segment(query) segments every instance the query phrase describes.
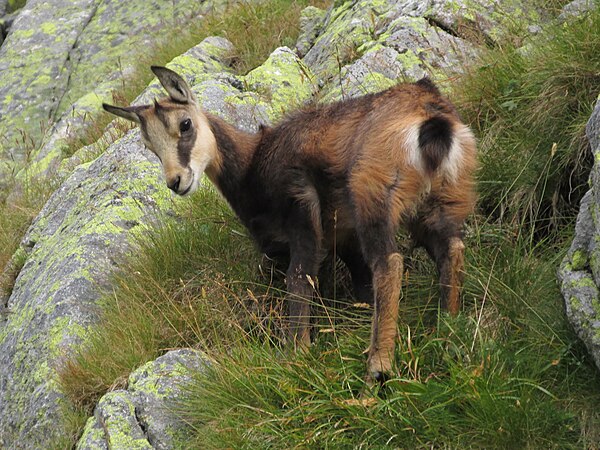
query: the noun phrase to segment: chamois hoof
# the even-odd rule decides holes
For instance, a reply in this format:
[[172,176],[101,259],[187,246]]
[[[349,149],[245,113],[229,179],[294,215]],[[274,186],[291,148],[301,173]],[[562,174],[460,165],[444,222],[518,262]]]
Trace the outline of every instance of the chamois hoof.
[[383,384],[390,379],[392,371],[392,366],[390,358],[383,358],[376,354],[369,356],[367,364],[367,371],[366,382],[371,386],[378,384]]
[[381,386],[385,384],[385,382],[389,380],[390,378],[389,374],[387,374],[383,372],[376,372],[374,373],[368,373],[365,378],[365,382],[369,387],[373,387],[378,385]]

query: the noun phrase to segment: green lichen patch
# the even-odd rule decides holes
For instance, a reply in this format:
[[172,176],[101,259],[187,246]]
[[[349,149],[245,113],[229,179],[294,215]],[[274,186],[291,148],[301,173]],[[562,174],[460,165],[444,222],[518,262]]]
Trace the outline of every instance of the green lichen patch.
[[203,108],[210,113],[220,116],[229,122],[246,131],[256,131],[260,124],[270,123],[270,117],[277,115],[272,110],[272,106],[254,92],[244,92],[231,84],[233,83],[238,84],[241,89],[242,85],[241,81],[234,77],[226,76],[228,77],[213,77],[193,87],[193,89]]
[[284,112],[298,107],[312,98],[316,90],[315,78],[310,70],[290,49],[283,47],[273,52],[264,64],[255,69],[245,76],[244,80],[249,90],[259,93],[271,106],[271,119],[277,119]]
[[[71,103],[85,94],[91,85],[104,82],[109,74],[117,73],[122,70],[128,72],[140,62],[135,59],[124,58],[124,55],[138,55],[138,59],[144,55],[143,48],[153,49],[152,41],[164,37],[159,30],[175,27],[186,27],[192,14],[207,7],[190,0],[185,0],[174,3],[151,0],[143,2],[129,2],[121,3],[101,2],[83,31],[78,37],[77,46],[70,58],[79,62],[71,68],[68,89],[57,108],[58,113],[62,114]],[[148,66],[153,62],[148,57]]]
[[152,450],[153,448],[145,437],[144,433],[136,419],[135,408],[131,398],[127,392],[119,391],[115,391],[104,396],[99,403],[97,407],[97,413],[101,418],[100,420],[105,430],[106,441],[111,444],[109,448],[135,450]]
[[[330,80],[335,77],[341,67],[355,60],[359,55],[357,49],[366,43],[374,40],[375,21],[377,10],[370,7],[369,2],[351,2],[335,3],[327,21],[323,26],[323,30],[316,39],[313,45],[304,58],[305,62],[319,79],[325,81]],[[387,8],[392,6],[388,3]]]
[[589,265],[589,261],[588,254],[585,250],[580,249],[573,252],[571,256],[571,260],[572,270],[583,270]]
[[[57,99],[61,97],[62,91],[68,82],[68,74],[64,69],[65,62],[87,20],[87,11],[96,3],[92,0],[81,0],[77,2],[32,2],[26,6],[27,12],[17,16],[0,51],[0,69],[3,79],[0,88],[0,114],[1,118],[0,133],[5,135],[4,146],[18,157],[23,157],[23,150],[18,144],[21,129],[34,143],[39,144],[41,137],[51,122]],[[61,33],[55,33],[59,24],[61,24]]]

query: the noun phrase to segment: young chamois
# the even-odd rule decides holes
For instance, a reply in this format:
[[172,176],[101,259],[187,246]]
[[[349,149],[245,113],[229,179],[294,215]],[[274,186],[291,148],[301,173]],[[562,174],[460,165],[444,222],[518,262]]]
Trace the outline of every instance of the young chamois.
[[368,361],[368,378],[379,381],[391,370],[397,332],[397,320],[404,261],[395,244],[395,232],[402,223],[409,230],[417,245],[423,245],[436,264],[439,272],[442,306],[452,314],[458,314],[464,250],[462,231],[464,221],[473,208],[475,199],[473,176],[476,165],[476,148],[473,134],[460,120],[455,109],[427,78],[412,84],[401,84],[379,93],[320,106],[307,107],[289,115],[274,127],[262,127],[257,134],[249,134],[202,110],[187,83],[176,73],[166,68],[151,67],[170,97],[144,106],[117,107],[105,104],[106,111],[138,123],[144,144],[161,159],[168,187],[180,195],[188,195],[196,190],[204,172],[232,207],[265,254],[289,257],[286,277],[291,338],[295,345],[304,346],[310,344],[310,301],[321,262],[333,248],[348,267],[358,300],[375,305]]

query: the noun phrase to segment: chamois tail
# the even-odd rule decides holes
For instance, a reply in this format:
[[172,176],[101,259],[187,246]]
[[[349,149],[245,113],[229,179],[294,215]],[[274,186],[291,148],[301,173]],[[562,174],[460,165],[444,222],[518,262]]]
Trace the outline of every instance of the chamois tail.
[[440,116],[434,116],[424,121],[419,128],[418,143],[422,159],[424,163],[426,171],[431,175],[438,169],[445,157],[449,155],[453,140],[453,135],[452,124],[446,117]]

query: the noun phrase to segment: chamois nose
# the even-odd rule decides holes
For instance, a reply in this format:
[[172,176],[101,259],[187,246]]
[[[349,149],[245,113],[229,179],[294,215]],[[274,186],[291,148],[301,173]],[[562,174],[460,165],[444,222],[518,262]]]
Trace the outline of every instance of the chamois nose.
[[167,183],[168,188],[175,192],[176,193],[178,193],[181,177],[179,176],[177,176]]

